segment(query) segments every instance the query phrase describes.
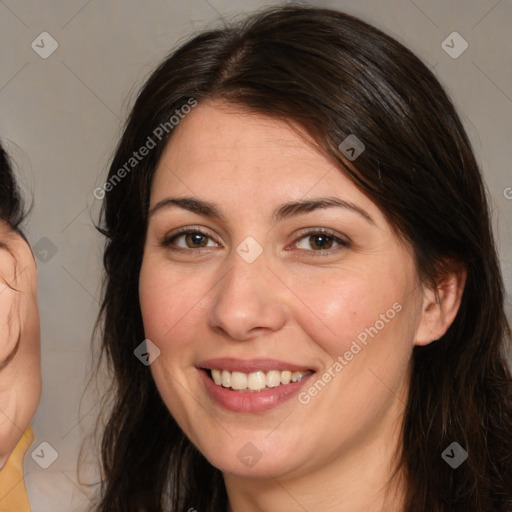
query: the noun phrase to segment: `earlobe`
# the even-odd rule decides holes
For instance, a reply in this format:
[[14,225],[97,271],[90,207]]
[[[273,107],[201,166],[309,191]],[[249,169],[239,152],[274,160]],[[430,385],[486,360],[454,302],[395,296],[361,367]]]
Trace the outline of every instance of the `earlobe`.
[[421,318],[416,334],[415,345],[422,346],[427,345],[441,338],[446,332],[455,319],[460,306],[467,275],[465,269],[446,274],[437,284],[435,288],[425,286]]

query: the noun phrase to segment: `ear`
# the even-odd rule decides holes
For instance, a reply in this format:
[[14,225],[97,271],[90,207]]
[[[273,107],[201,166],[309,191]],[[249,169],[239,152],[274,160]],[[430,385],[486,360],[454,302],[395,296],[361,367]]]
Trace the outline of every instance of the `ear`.
[[466,269],[459,269],[459,270],[446,273],[437,283],[435,287],[424,287],[424,293],[421,319],[416,334],[415,345],[422,346],[426,345],[441,338],[446,332],[454,320],[459,309],[466,280],[467,274]]
[[34,259],[30,247],[23,237],[11,231],[7,233],[4,231],[0,247],[0,371],[4,368],[17,353],[22,331],[34,329],[34,314],[38,319],[37,296],[37,272]]
[[0,246],[0,370],[6,366],[17,350],[17,344],[19,340],[20,332],[20,321],[19,317],[20,299],[20,293],[17,289],[16,284],[16,267],[14,257],[5,246]]

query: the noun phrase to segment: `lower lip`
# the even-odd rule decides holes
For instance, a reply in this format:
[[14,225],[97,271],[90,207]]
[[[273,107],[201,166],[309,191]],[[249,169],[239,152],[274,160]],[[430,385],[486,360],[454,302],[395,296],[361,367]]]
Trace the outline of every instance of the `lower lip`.
[[206,370],[198,369],[209,395],[216,403],[231,411],[255,413],[267,411],[280,405],[294,396],[298,394],[300,390],[314,373],[307,375],[297,382],[279,386],[272,388],[266,388],[261,391],[253,391],[249,392],[232,390],[215,384]]

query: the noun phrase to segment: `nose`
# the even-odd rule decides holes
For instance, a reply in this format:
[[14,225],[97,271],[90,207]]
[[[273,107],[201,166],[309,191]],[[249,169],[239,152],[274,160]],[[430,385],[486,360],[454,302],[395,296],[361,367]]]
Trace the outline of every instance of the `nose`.
[[234,252],[229,261],[229,270],[214,289],[214,295],[210,304],[208,319],[210,327],[215,331],[234,340],[241,341],[249,340],[263,334],[278,331],[286,324],[287,316],[287,311],[284,285],[267,266],[268,263],[263,253],[256,261],[249,263]]

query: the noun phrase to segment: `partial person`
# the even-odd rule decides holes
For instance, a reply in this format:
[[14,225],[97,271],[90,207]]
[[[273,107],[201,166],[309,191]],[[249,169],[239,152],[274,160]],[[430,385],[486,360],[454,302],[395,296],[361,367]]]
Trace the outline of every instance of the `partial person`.
[[0,512],[30,512],[30,506],[24,482],[23,458],[34,437],[30,425],[41,397],[40,340],[40,333],[37,291],[37,267],[31,248],[21,229],[21,224],[25,215],[23,203],[8,155],[0,144]]

